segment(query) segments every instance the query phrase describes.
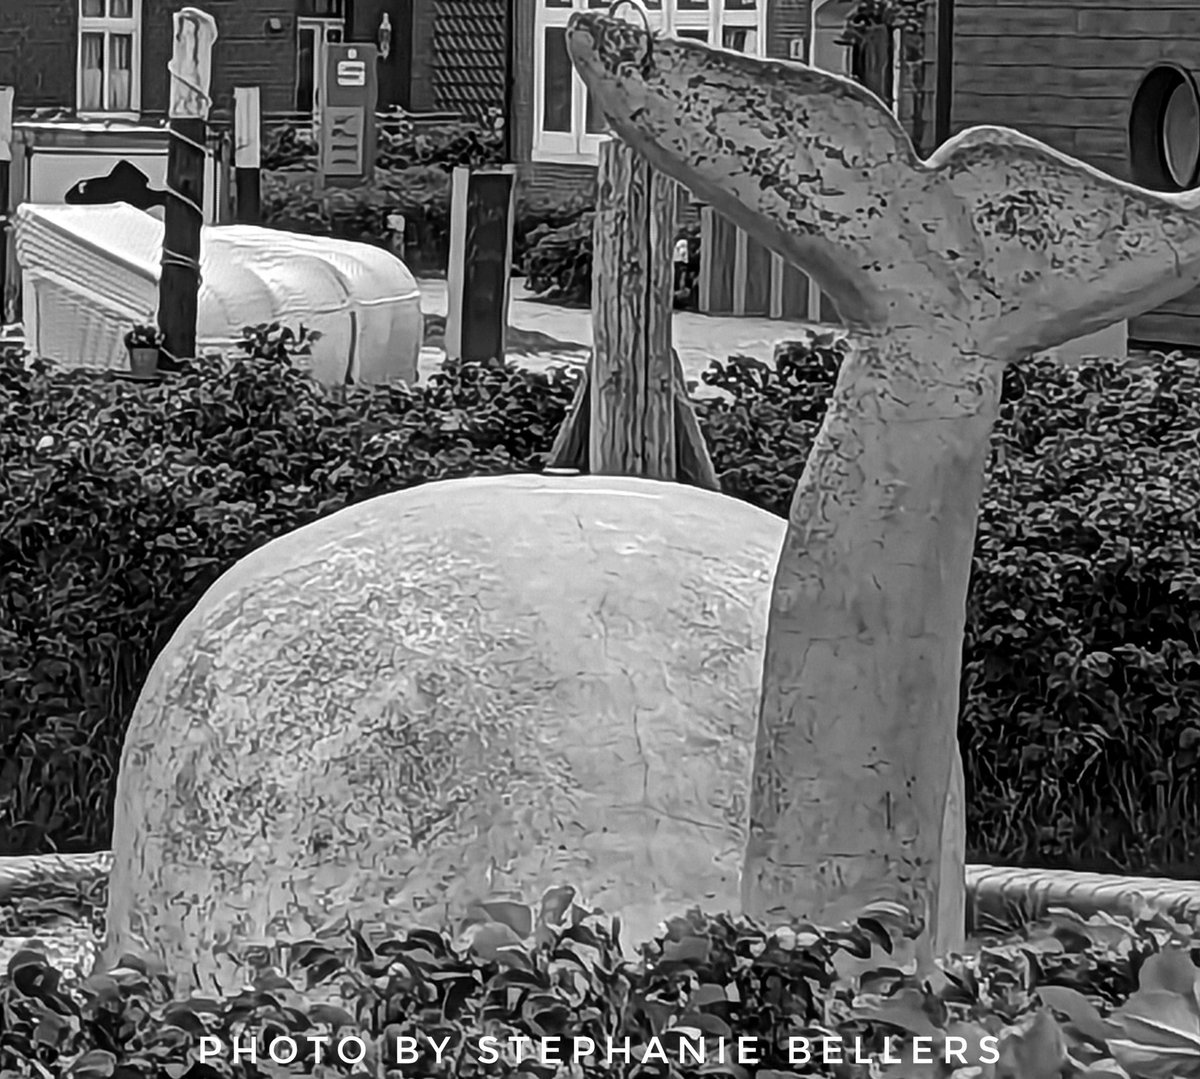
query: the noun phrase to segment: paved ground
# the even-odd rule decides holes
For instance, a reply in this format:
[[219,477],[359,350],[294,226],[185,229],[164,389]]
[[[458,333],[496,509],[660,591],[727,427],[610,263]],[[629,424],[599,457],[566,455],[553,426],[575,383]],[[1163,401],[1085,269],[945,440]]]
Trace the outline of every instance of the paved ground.
[[[679,352],[687,380],[696,380],[712,360],[740,354],[770,361],[776,342],[796,337],[807,328],[806,324],[780,320],[707,316],[691,312],[674,312],[674,345]],[[538,301],[525,289],[523,279],[514,279],[509,321],[513,334],[509,354],[524,366],[537,368],[556,363],[578,364],[584,362],[592,339],[590,310],[579,308],[567,308]],[[421,279],[422,306],[426,315],[445,315],[448,306],[445,280]],[[422,353],[419,376],[423,379],[442,362],[441,349],[427,348]]]

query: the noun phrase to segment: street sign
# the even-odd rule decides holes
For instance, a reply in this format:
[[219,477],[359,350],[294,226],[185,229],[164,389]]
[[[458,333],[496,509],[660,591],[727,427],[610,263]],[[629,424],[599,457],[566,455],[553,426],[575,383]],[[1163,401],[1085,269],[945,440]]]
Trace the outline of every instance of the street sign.
[[330,43],[326,47],[326,62],[318,92],[319,171],[323,182],[335,184],[355,184],[369,177],[374,169],[376,136],[375,113],[377,94],[377,49],[375,45]]

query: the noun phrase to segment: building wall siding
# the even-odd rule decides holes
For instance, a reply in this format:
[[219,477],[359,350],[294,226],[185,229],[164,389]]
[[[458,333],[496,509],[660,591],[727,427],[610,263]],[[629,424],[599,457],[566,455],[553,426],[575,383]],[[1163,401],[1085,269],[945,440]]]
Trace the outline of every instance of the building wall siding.
[[[213,53],[212,92],[215,110],[230,111],[234,86],[259,86],[263,113],[293,112],[296,69],[296,29],[295,0],[208,0],[204,7],[217,20],[218,36]],[[143,0],[143,113],[165,115],[169,101],[169,80],[167,66],[172,50],[173,14],[189,4],[189,0]],[[266,28],[270,18],[280,19],[281,29],[274,33]]]
[[0,0],[0,84],[14,85],[17,109],[67,107],[74,107],[76,87],[76,36],[75,0]]
[[[1142,77],[1152,66],[1172,60],[1200,76],[1200,3],[1172,0],[1152,5],[1138,0],[956,0],[954,24],[954,81],[952,131],[983,123],[1011,126],[1119,178],[1129,180],[1128,125],[1131,104]],[[1194,293],[1130,324],[1131,337],[1186,345],[1200,343],[1200,294]]]

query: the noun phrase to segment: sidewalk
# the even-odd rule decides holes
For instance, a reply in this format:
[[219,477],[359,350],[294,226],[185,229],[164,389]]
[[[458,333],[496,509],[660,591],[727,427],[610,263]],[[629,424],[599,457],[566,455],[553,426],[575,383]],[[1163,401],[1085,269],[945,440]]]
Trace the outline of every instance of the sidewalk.
[[[675,311],[673,321],[673,336],[687,379],[695,381],[712,360],[740,354],[770,362],[776,342],[793,338],[812,328],[811,324],[751,317],[709,316],[687,311]],[[510,354],[523,365],[534,369],[556,363],[578,364],[584,362],[592,341],[591,314],[587,309],[563,307],[535,300],[521,278],[514,279],[508,324],[519,333]],[[423,313],[444,316],[447,310],[447,287],[444,279],[420,279]],[[441,362],[439,349],[425,349],[422,354],[420,373],[422,380]],[[527,342],[530,337],[537,343],[533,348]]]

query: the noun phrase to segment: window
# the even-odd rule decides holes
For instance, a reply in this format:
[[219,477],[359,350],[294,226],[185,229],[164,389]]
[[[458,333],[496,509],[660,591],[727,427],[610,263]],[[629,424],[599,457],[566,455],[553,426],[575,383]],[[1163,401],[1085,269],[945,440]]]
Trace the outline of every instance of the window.
[[[536,0],[534,64],[534,161],[594,164],[598,159],[599,146],[606,129],[602,118],[573,67],[566,49],[566,25],[573,10],[608,10],[612,0]],[[765,0],[644,0],[653,27],[679,37],[719,43],[724,48],[760,54],[765,32]]]
[[1156,190],[1174,192],[1192,189],[1200,182],[1200,97],[1191,74],[1182,68],[1169,64],[1153,68],[1143,79],[1132,101],[1129,125],[1130,164],[1134,183]]
[[140,111],[141,23],[141,0],[78,0],[77,110],[81,113],[136,115]]

